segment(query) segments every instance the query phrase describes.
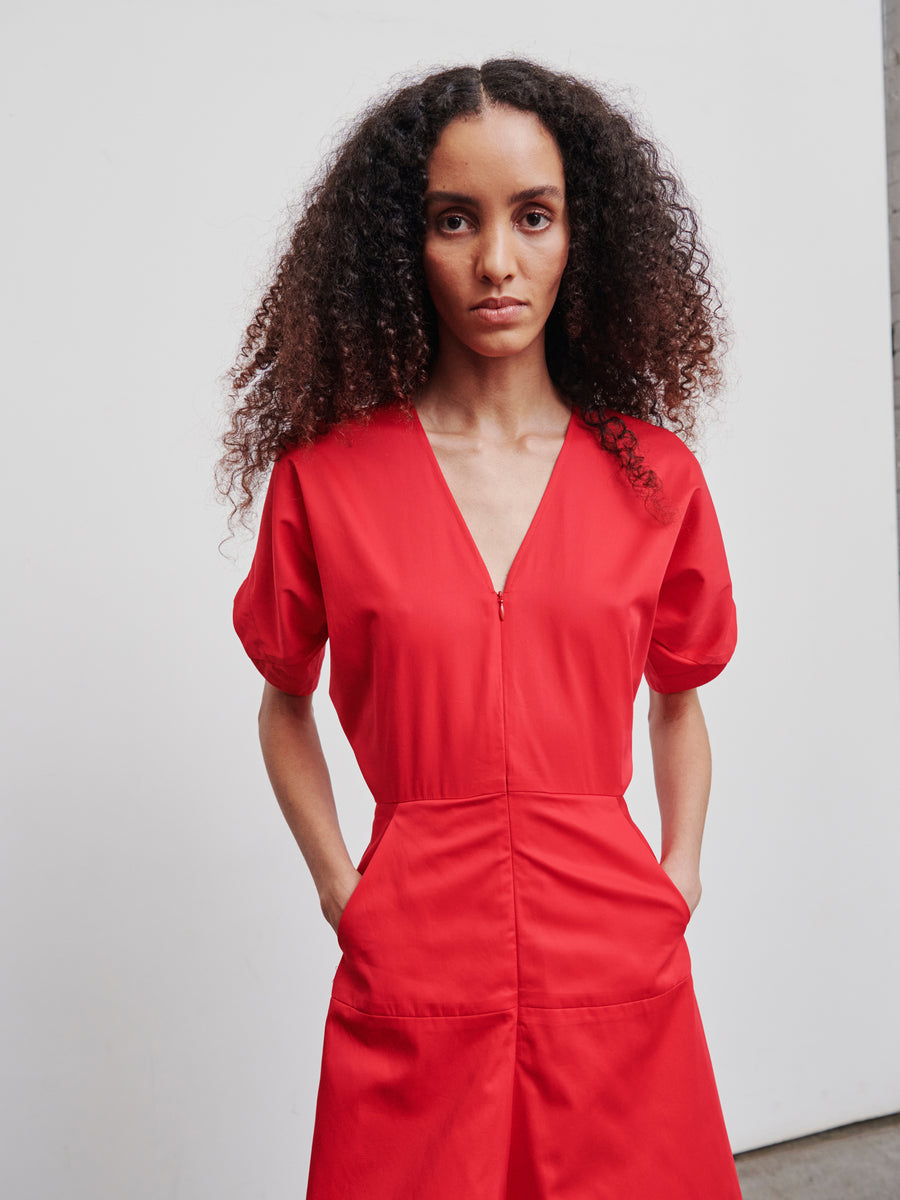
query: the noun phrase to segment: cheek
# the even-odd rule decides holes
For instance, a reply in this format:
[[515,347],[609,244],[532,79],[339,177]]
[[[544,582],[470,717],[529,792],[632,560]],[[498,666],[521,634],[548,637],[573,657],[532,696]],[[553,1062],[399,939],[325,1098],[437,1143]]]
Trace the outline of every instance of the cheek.
[[570,245],[570,239],[567,231],[562,238],[557,251],[556,260],[557,279],[561,278],[568,261]]
[[447,318],[465,301],[467,291],[464,279],[464,268],[456,257],[431,254],[424,257],[423,261],[426,284],[432,301],[436,309]]
[[432,250],[426,245],[423,257],[423,264],[426,283],[433,300],[437,303],[440,296],[452,289],[452,272],[446,259],[439,253]]
[[550,288],[558,287],[567,264],[568,258],[568,239],[555,246],[546,248],[546,252],[541,257],[540,264],[537,268],[544,285]]

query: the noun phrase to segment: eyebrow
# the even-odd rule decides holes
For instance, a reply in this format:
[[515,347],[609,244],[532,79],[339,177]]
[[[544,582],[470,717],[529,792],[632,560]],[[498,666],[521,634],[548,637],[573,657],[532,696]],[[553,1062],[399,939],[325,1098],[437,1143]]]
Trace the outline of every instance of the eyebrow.
[[[563,202],[563,192],[554,185],[547,184],[526,189],[510,196],[506,202],[510,205],[536,199],[542,196],[550,197]],[[429,191],[425,196],[425,204],[435,202],[463,204],[473,207],[478,206],[475,198],[466,194],[446,191]]]

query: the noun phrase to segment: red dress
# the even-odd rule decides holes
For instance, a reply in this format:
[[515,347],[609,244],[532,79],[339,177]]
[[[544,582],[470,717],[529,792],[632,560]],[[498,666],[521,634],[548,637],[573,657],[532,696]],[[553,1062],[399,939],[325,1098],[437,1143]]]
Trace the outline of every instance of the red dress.
[[372,836],[357,866],[362,876],[338,922],[339,959],[326,1020],[307,1200],[729,1200],[740,1193],[694,993],[685,931],[690,909],[627,812],[633,704],[642,673],[657,692],[688,690],[716,677],[733,653],[737,629],[728,568],[713,505],[696,458],[673,433],[627,417],[646,462],[660,475],[673,516],[666,524],[649,511],[575,410],[538,508],[498,594],[450,491],[418,416],[397,403],[284,454],[273,469],[251,570],[235,599],[235,628],[264,678],[288,694],[311,694],[330,638],[330,697],[374,799]]

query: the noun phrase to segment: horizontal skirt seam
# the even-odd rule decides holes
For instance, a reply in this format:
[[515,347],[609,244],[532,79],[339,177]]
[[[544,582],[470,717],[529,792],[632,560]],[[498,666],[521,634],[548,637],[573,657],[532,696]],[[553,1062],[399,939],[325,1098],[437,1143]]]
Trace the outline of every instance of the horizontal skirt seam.
[[595,1004],[569,1005],[539,1005],[519,1004],[520,1010],[545,1012],[562,1011],[577,1011],[587,1009],[618,1009],[637,1006],[662,999],[686,985],[693,977],[689,973],[669,988],[662,992],[631,1000],[599,1005]]
[[665,991],[626,1001],[613,1002],[605,1004],[555,1005],[540,1005],[522,1004],[497,1010],[480,1010],[475,1012],[455,1013],[379,1013],[360,1008],[332,994],[331,1001],[366,1016],[385,1019],[456,1019],[522,1012],[571,1012],[590,1010],[600,1010],[604,1011],[636,1007],[661,1000],[687,985],[692,977],[690,973]]
[[516,1012],[518,1007],[504,1008],[497,1010],[487,1010],[474,1012],[456,1013],[379,1013],[359,1008],[336,996],[332,995],[331,1000],[336,1003],[368,1017],[387,1019],[461,1019],[471,1017],[481,1017],[491,1015],[502,1015]]

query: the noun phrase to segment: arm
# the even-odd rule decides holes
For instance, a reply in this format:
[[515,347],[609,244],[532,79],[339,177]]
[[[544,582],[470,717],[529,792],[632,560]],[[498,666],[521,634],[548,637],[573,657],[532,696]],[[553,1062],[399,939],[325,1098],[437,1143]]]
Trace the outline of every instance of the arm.
[[683,895],[692,913],[699,902],[701,893],[699,870],[701,844],[711,783],[711,754],[705,722],[696,687],[690,690],[668,694],[650,691],[649,728],[654,774],[661,821],[661,864]]
[[335,930],[346,902],[361,877],[354,867],[341,834],[330,778],[313,715],[311,696],[291,696],[266,682],[259,714],[259,735],[265,766],[277,800],[313,877],[324,916]]

